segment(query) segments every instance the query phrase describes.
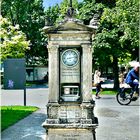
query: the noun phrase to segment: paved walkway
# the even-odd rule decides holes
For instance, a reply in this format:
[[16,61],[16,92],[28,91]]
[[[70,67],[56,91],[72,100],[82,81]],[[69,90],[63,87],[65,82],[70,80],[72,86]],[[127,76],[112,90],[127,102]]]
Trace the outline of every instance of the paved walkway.
[[[96,136],[97,140],[139,140],[139,101],[133,102],[128,106],[123,106],[119,105],[116,101],[115,96],[107,96],[103,95],[101,99],[96,99],[96,103],[95,110],[94,109],[95,116],[97,116],[99,120],[99,125],[97,129],[96,130]],[[45,121],[46,117],[46,108],[45,106],[47,102],[48,93],[48,89],[47,88],[45,89],[27,89],[27,105],[32,105],[40,107],[40,109],[14,125],[2,132],[1,137],[2,140],[46,140],[46,138],[45,129],[40,125]],[[23,91],[16,90],[10,91],[12,90],[2,90],[2,105],[12,105],[20,103],[20,105],[23,98]]]
[[14,125],[10,127],[9,128],[2,132],[1,137],[2,140],[45,140],[46,137],[45,130],[41,125],[45,120],[46,119],[46,115],[45,112],[47,112],[43,109],[41,109],[37,111],[20,121]]

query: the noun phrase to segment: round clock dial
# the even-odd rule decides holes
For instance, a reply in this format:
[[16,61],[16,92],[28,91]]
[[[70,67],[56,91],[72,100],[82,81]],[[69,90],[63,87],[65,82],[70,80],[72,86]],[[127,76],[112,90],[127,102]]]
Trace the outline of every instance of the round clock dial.
[[78,51],[77,51],[73,49],[69,49],[67,50],[66,50],[62,53],[61,58],[63,64],[69,67],[72,67],[78,64],[79,60],[79,55]]

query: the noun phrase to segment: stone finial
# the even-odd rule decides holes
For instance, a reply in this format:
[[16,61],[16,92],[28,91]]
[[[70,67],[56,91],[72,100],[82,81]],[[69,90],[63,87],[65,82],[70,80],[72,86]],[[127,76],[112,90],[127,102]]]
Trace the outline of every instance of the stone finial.
[[67,12],[67,16],[71,18],[71,16],[72,18],[74,14],[75,12],[75,11],[73,7],[69,7]]
[[69,8],[68,9],[65,16],[64,20],[58,22],[59,25],[63,24],[67,22],[73,22],[81,24],[83,24],[83,21],[80,20],[75,18],[74,16],[76,15],[76,11],[72,6],[72,0],[70,0]]
[[50,17],[46,16],[45,17],[45,26],[52,26],[51,20]]
[[70,0],[70,4],[68,10],[67,9],[67,14],[66,15],[71,18],[71,16],[72,18],[75,13],[75,11],[73,7],[72,6],[72,0]]
[[93,26],[96,30],[98,28],[99,24],[99,15],[98,14],[94,14],[93,18],[90,20],[90,26]]

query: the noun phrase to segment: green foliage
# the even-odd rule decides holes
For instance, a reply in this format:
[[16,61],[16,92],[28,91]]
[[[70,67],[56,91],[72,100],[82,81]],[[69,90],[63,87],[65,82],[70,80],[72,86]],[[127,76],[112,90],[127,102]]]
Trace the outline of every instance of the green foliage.
[[[139,26],[139,6],[138,1],[134,0],[126,0],[125,2],[122,0],[118,0],[116,3],[116,7],[112,9],[106,8],[105,7],[104,12],[101,19],[101,25],[102,30],[106,30],[107,31],[101,34],[106,34],[110,33],[110,35],[114,35],[114,40],[116,37],[116,41],[113,40],[115,46],[113,48],[116,53],[116,56],[122,59],[128,57],[128,56],[134,59],[138,58],[138,54],[135,53],[138,52],[139,44],[138,42],[139,38],[139,34],[138,30]],[[113,43],[111,46],[113,47]],[[108,42],[107,39],[106,41]]]
[[97,0],[84,0],[83,3],[80,4],[78,18],[84,21],[85,24],[89,24],[90,21],[93,17],[95,13],[99,14],[99,16],[101,16],[103,11],[105,7],[113,7],[115,5],[115,1],[114,0],[110,2],[108,2],[108,0],[107,1]]
[[[12,23],[12,25],[14,25],[19,24],[19,28],[26,34],[28,40],[30,40],[30,50],[26,52],[27,61],[25,62],[30,63],[37,61],[37,59],[46,64],[47,62],[46,60],[48,56],[47,55],[46,42],[46,38],[44,34],[42,33],[42,29],[45,25],[45,17],[43,6],[43,0],[5,0],[7,1],[2,1],[2,10],[1,12],[3,17],[9,18]],[[41,61],[44,60],[43,62]]]
[[13,26],[12,26],[11,22],[9,22],[5,17],[4,19],[1,15],[0,17],[0,22],[1,28],[0,32],[1,40],[0,48],[1,46],[1,59],[2,61],[6,59],[7,58],[20,58],[25,57],[25,51],[28,50],[29,50],[29,41],[26,41],[26,37],[24,33],[23,32],[19,30],[19,25]]
[[49,26],[51,26],[55,24],[57,19],[58,18],[59,18],[60,9],[58,3],[57,5],[50,7],[45,11],[45,15],[46,19],[45,17],[47,23],[45,23]]
[[[125,3],[125,6],[119,3],[121,1],[118,1],[116,8],[110,11],[111,10],[106,9],[104,13],[104,15],[102,19],[103,21],[105,16],[107,18],[105,19],[109,22],[110,22],[118,27],[123,33],[120,39],[120,43],[123,45],[125,41],[125,40],[129,40],[130,38],[130,40],[135,39],[130,43],[134,43],[130,45],[136,45],[137,47],[138,43],[138,40],[134,40],[137,38],[134,39],[134,36],[135,38],[138,32],[139,16],[139,12],[137,3],[135,4],[132,3],[130,6],[130,2],[127,1],[127,3],[126,2]],[[111,13],[111,14],[108,13],[112,12]],[[127,6],[126,4],[128,4]],[[129,6],[131,7],[128,7]]]
[[[123,59],[127,64],[126,60],[134,59],[138,58],[139,40],[139,35],[138,31],[139,25],[139,1],[137,0],[83,0],[79,5],[77,0],[73,0],[73,7],[77,11],[76,17],[84,21],[85,24],[89,24],[90,21],[93,17],[96,12],[101,18],[100,22],[100,26],[96,34],[94,41],[94,59],[97,60],[96,63],[102,65],[102,67],[107,65],[111,65],[113,61],[114,57],[117,57],[120,62],[123,63]],[[47,50],[46,48],[47,38],[41,29],[45,26],[45,15],[46,19],[47,25],[54,25],[58,21],[63,20],[66,14],[67,10],[69,6],[69,0],[63,0],[60,5],[56,5],[52,7],[49,7],[45,13],[42,4],[44,0],[16,0],[10,1],[12,0],[2,1],[2,8],[1,12],[4,17],[9,18],[13,25],[19,24],[19,28],[26,34],[28,40],[30,40],[30,50],[26,52],[27,59],[29,63],[35,62],[39,59],[42,63],[46,64],[47,57]]]
[[110,1],[93,0],[95,1],[88,0],[84,0],[83,4],[79,5],[81,6],[79,10],[79,18],[83,20],[85,24],[89,24],[90,19],[92,18],[95,13],[97,13],[101,16],[100,25],[94,40],[94,58],[97,60],[98,57],[98,62],[102,63],[102,64],[106,62],[107,59],[107,63],[109,63],[113,62],[113,56],[118,57],[121,61],[124,59],[126,63],[126,58],[128,58],[128,60],[136,58],[138,58],[138,47],[138,39],[139,35],[138,31],[139,19],[139,14],[138,1],[136,0],[125,0],[127,1],[120,0],[109,2]]
[[99,30],[98,30],[94,40],[94,58],[98,57],[100,64],[104,64],[113,62],[113,57],[117,57],[120,64],[124,63],[128,63],[131,59],[134,59],[138,58],[138,40],[139,32],[138,34],[139,21],[138,2],[134,0],[132,1],[128,0],[124,2],[123,0],[118,0],[116,3],[116,7],[111,8],[113,9],[107,8],[109,7],[104,8],[104,11],[101,17]]
[[15,123],[20,120],[27,116],[38,109],[37,107],[25,106],[27,107],[23,106],[2,106],[1,109],[1,129],[3,130],[7,128]]
[[[108,41],[113,42],[116,37],[114,39],[115,34],[113,35],[114,30],[111,34],[107,32],[109,31],[103,30],[101,29],[103,25],[101,23],[100,27],[101,26],[97,33],[95,37],[96,37],[93,42],[94,52],[93,59],[94,67],[100,65],[100,67],[104,68],[104,66],[110,66],[112,61],[112,55],[109,54],[111,54],[113,50],[111,49],[112,47],[110,43],[106,41],[106,38],[108,38]],[[85,24],[89,24],[90,21],[96,13],[101,17],[103,12],[104,12],[104,9],[110,7],[114,7],[115,5],[115,1],[112,1],[111,3],[107,1],[95,0],[84,0],[83,4],[80,5],[79,12],[79,18],[83,20]],[[115,44],[113,43],[112,43],[113,45]],[[104,33],[106,32],[107,34]],[[114,38],[113,40],[111,39]]]
[[84,0],[83,4],[80,4],[80,8],[79,10],[80,12],[79,17],[83,20],[85,24],[89,24],[89,22],[95,13],[99,14],[100,18],[100,25],[96,33],[93,43],[94,50],[93,59],[94,66],[95,68],[95,64],[99,66],[101,67],[99,68],[105,68],[109,66],[113,67],[113,72],[115,80],[115,84],[114,84],[117,88],[118,82],[118,62],[119,60],[119,64],[126,63],[131,60],[136,59],[138,59],[139,39],[139,31],[138,33],[139,25],[139,4],[138,0],[120,0],[112,1],[110,4],[108,0],[103,1],[101,0],[93,0],[95,1],[88,0]]
[[69,0],[63,0],[60,5],[60,14],[61,12],[60,17],[63,19],[65,17],[67,10],[69,6],[68,2],[69,4]]

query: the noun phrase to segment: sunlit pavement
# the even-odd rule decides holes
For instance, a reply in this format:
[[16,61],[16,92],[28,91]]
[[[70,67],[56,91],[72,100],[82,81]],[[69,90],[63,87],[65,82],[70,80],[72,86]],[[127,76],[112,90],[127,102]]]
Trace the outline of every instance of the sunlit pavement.
[[[112,84],[102,84],[102,86],[101,84],[102,88],[106,88],[110,89],[113,88],[114,85]],[[92,87],[92,89],[96,89],[96,87]]]
[[[48,88],[29,88],[31,89],[26,89],[26,105],[29,106],[36,106],[40,108],[46,108],[46,105],[48,101]],[[24,90],[1,90],[1,105],[24,105]]]
[[139,100],[130,103],[130,105],[126,106],[119,105],[116,100],[116,97],[113,95],[108,96],[106,95],[101,95],[101,98],[99,99],[95,99],[96,103],[94,112],[95,114],[95,116],[97,116],[99,121],[99,125],[97,129],[96,130],[96,134],[97,140],[139,140]]

